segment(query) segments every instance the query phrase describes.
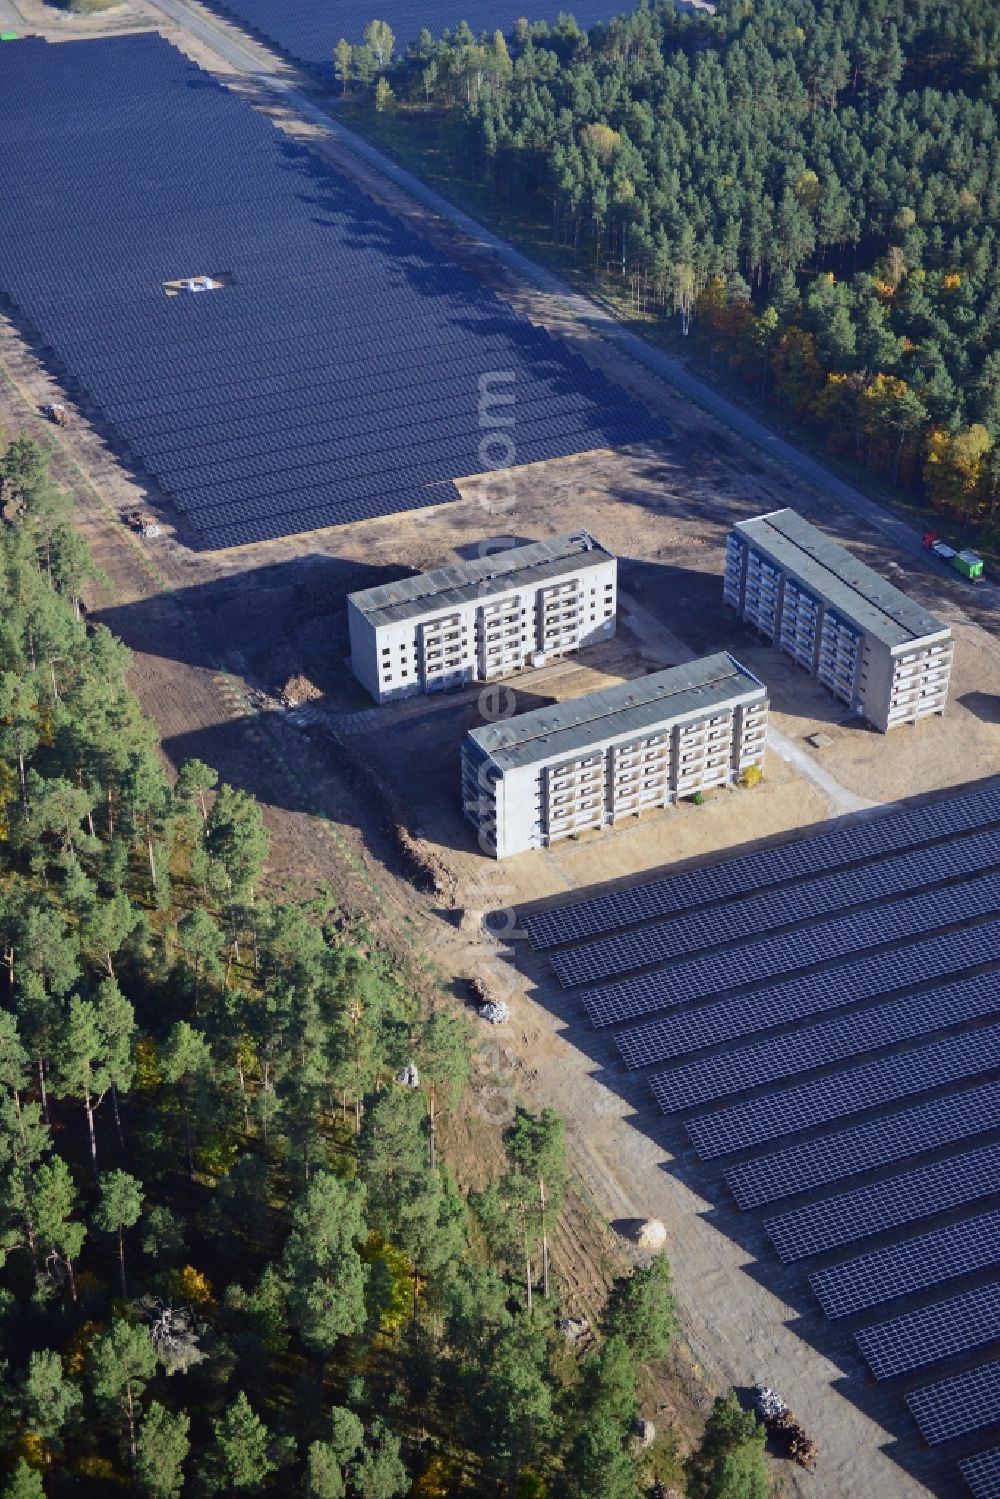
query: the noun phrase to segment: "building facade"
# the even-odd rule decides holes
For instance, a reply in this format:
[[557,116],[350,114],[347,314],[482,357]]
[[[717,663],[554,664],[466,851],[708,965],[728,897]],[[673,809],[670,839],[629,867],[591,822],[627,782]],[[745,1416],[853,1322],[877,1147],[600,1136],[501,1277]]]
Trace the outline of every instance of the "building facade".
[[498,858],[540,847],[587,829],[598,828],[731,781],[764,761],[768,702],[764,685],[728,654],[722,653],[470,731],[462,746],[462,794],[464,815],[476,828],[483,851]]
[[481,680],[500,678],[613,636],[617,609],[617,559],[585,531],[550,540],[496,551],[481,560],[453,564],[424,574],[348,595],[352,670],[378,703]]
[[881,731],[945,711],[953,650],[949,628],[796,513],[786,509],[736,524],[728,539],[724,583],[724,600],[780,649],[827,686],[832,693]]

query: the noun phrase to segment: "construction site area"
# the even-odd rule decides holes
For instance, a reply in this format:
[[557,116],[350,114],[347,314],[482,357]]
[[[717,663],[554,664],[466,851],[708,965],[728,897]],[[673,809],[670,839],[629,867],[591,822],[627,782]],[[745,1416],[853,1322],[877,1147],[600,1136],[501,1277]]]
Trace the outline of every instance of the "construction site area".
[[[110,430],[72,402],[8,316],[0,321],[0,427],[9,435],[25,428],[54,448],[53,476],[75,496],[78,522],[102,575],[85,602],[134,651],[133,688],[159,729],[171,765],[197,756],[261,800],[272,835],[271,878],[275,893],[330,888],[345,913],[363,920],[397,953],[421,992],[443,992],[474,1016],[477,995],[503,999],[509,1023],[482,1029],[482,1052],[468,1110],[448,1123],[448,1154],[464,1186],[483,1181],[516,1098],[565,1116],[576,1177],[553,1247],[572,1308],[585,1316],[631,1250],[628,1226],[650,1218],[663,1220],[685,1334],[658,1399],[658,1422],[686,1443],[718,1388],[766,1383],[783,1392],[821,1448],[820,1477],[784,1463],[784,1493],[838,1499],[955,1494],[955,1467],[918,1443],[897,1398],[860,1382],[794,1266],[764,1270],[761,1230],[740,1228],[675,1123],[665,1125],[607,1048],[595,1046],[574,1002],[566,1000],[524,932],[524,914],[758,848],[914,804],[987,781],[1000,768],[1000,648],[990,596],[961,577],[931,568],[896,538],[735,433],[574,316],[563,300],[524,282],[467,234],[442,220],[206,42],[207,13],[191,5],[192,27],[139,0],[92,18],[61,16],[40,0],[17,0],[25,20],[52,40],[155,25],[189,57],[249,98],[294,139],[315,149],[384,205],[644,407],[666,439],[575,454],[456,481],[456,501],[219,550],[196,549],[170,501],[117,451]],[[768,688],[768,745],[760,785],[726,787],[493,863],[463,817],[459,749],[469,729],[726,651]],[[481,544],[530,543],[585,530],[618,557],[616,635],[509,679],[376,705],[351,672],[346,595],[480,555]],[[726,537],[737,522],[788,506],[812,521],[949,627],[955,644],[949,696],[944,714],[880,735],[723,603]],[[242,38],[258,65],[316,98],[316,85]],[[222,40],[238,34],[213,19]]]

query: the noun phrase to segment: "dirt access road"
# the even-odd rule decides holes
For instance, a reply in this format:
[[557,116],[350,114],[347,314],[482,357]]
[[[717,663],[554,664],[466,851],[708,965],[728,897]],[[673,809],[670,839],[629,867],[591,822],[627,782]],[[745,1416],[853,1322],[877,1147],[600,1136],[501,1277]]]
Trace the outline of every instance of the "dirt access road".
[[[412,779],[413,810],[453,892],[450,901],[422,896],[405,880],[380,811],[324,736],[324,720],[356,715],[365,701],[345,670],[344,592],[447,560],[492,533],[534,538],[585,524],[620,552],[625,606],[619,653],[603,662],[607,675],[626,676],[657,662],[665,631],[696,652],[737,644],[718,604],[722,537],[735,518],[788,503],[819,519],[953,623],[959,639],[955,708],[946,718],[886,741],[846,723],[822,690],[743,635],[737,650],[770,684],[777,726],[797,747],[819,728],[830,742],[809,759],[853,795],[886,802],[982,776],[998,763],[1000,674],[996,643],[964,615],[968,591],[928,573],[844,507],[804,486],[797,475],[743,450],[718,423],[534,286],[526,284],[346,147],[245,77],[189,31],[163,24],[165,34],[416,225],[480,272],[496,289],[636,392],[671,422],[679,438],[663,452],[605,453],[516,472],[513,505],[497,514],[473,481],[454,505],[224,553],[196,552],[174,530],[168,505],[123,468],[109,443],[76,412],[66,434],[35,424],[58,447],[57,475],[76,495],[81,524],[110,583],[93,602],[137,654],[133,685],[159,724],[172,763],[196,753],[262,799],[273,834],[273,884],[299,895],[327,883],[349,913],[367,918],[428,996],[465,997],[467,978],[498,968],[498,949],[473,916],[499,901],[535,899],[819,823],[838,810],[811,777],[776,761],[758,792],[713,798],[703,807],[497,867],[479,858],[455,808],[455,752],[465,719],[447,702],[397,732]],[[656,1139],[639,1105],[624,1102],[540,985],[513,993],[514,1020],[501,1037],[486,1038],[471,1108],[451,1124],[452,1156],[465,1181],[481,1180],[498,1158],[498,1126],[508,1117],[514,1090],[533,1104],[551,1103],[565,1113],[581,1183],[559,1228],[559,1261],[571,1308],[592,1309],[622,1253],[606,1222],[656,1214],[666,1221],[690,1353],[660,1398],[673,1402],[658,1424],[677,1420],[684,1438],[706,1386],[764,1378],[788,1391],[824,1447],[821,1475],[815,1482],[784,1470],[789,1494],[911,1496],[954,1480],[930,1458],[914,1477],[882,1450],[896,1429],[913,1439],[890,1399],[861,1408],[839,1387],[842,1368],[858,1373],[840,1346],[810,1347],[819,1319],[802,1327],[798,1285],[759,1281],[731,1222],[721,1222],[670,1138]],[[59,391],[9,326],[0,329],[0,362],[11,376],[0,421],[13,431]],[[61,37],[149,25],[152,14],[137,0],[98,19],[57,17],[37,0],[18,0],[30,23]],[[398,780],[400,759],[385,719],[360,740],[366,757]],[[120,525],[123,510],[153,507],[166,521],[165,537],[147,546]],[[600,674],[597,662],[540,684],[546,696],[571,695]],[[304,88],[292,69],[261,53],[260,69]],[[303,700],[315,716],[287,712],[280,694]]]

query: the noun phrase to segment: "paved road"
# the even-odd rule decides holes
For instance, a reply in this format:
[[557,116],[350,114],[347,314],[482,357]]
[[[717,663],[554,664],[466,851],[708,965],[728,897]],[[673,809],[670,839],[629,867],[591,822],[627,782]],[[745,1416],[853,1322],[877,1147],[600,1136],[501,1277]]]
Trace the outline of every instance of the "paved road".
[[[649,344],[619,323],[613,315],[490,231],[263,66],[251,52],[181,0],[151,0],[157,8],[208,45],[234,67],[283,96],[291,106],[406,192],[476,241],[484,245],[521,278],[558,301],[562,307],[773,458],[801,474],[803,478],[883,533],[897,548],[958,589],[960,598],[972,585],[961,586],[949,569],[926,554],[918,530],[830,472],[827,468],[775,434],[736,403],[690,372],[682,360]],[[1000,587],[984,582],[975,588],[974,602],[1000,611]]]

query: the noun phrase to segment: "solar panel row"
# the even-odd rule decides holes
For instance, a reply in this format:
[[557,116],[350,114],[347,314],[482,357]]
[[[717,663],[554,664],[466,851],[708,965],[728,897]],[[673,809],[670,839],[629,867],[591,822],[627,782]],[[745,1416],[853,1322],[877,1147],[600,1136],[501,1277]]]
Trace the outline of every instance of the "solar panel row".
[[[845,1061],[1000,1012],[1000,973],[989,972],[860,1011],[853,1009],[825,1022],[795,1029],[734,1050],[705,1057],[652,1077],[649,1081],[658,1105],[665,1113],[737,1094],[834,1063]],[[1000,938],[1000,925],[994,927],[994,938]]]
[[708,1159],[735,1152],[853,1114],[1000,1069],[1000,1025],[992,1024],[969,1033],[944,1038],[859,1065],[847,1071],[813,1079],[685,1121],[685,1127],[701,1157]]
[[[455,499],[454,479],[489,469],[500,449],[481,450],[480,379],[511,372],[515,422],[502,461],[523,464],[652,437],[660,430],[647,412],[342,176],[281,135],[269,122],[153,33],[55,45],[28,39],[0,49],[0,131],[8,145],[0,290],[77,397],[99,409],[139,469],[154,478],[210,546],[227,546]],[[168,296],[169,285],[203,274],[225,283],[215,291]]]
[[987,1286],[873,1326],[857,1333],[856,1341],[875,1378],[883,1380],[989,1344],[1000,1338],[1000,1284],[992,1283]]
[[933,1214],[946,1212],[984,1197],[1000,1193],[1000,1142],[996,1142],[845,1192],[802,1207],[768,1220],[765,1227],[784,1264],[828,1251],[890,1229],[894,1229]]
[[983,871],[1000,864],[1000,829],[970,832],[940,847],[907,851],[881,859],[866,867],[803,879],[778,895],[770,891],[751,894],[716,907],[628,933],[577,946],[551,956],[552,966],[563,988],[661,963],[676,957],[728,945],[775,929],[790,927],[833,913],[872,903],[976,871]]
[[959,1465],[963,1477],[974,1499],[1000,1499],[1000,1446],[962,1461]]
[[809,1280],[827,1318],[835,1319],[847,1316],[912,1293],[916,1293],[969,1274],[991,1269],[1000,1263],[1000,1212],[992,1212],[908,1239],[811,1274]]
[[593,1024],[603,1026],[778,976],[825,965],[867,949],[887,948],[893,943],[1000,912],[1000,874],[990,873],[943,888],[904,897],[879,907],[821,919],[804,929],[767,936],[724,951],[701,954],[656,972],[581,991],[581,999]]
[[724,1175],[741,1210],[748,1210],[849,1177],[899,1162],[911,1156],[945,1148],[994,1129],[1000,1116],[1000,1082],[990,1082],[888,1115],[845,1130],[823,1135],[731,1168]]
[[919,846],[963,831],[1000,823],[1000,787],[994,787],[842,827],[812,838],[800,840],[576,902],[523,916],[522,922],[534,949],[543,950],[741,895],[756,889],[781,885],[815,873],[863,863],[901,849]]
[[[999,798],[996,789],[862,825],[528,918],[529,935],[536,948],[576,944],[551,958],[563,986],[591,982],[580,995],[594,1024],[609,1025],[663,1008],[668,1014],[616,1031],[616,1045],[629,1069],[686,1057],[649,1080],[663,1112],[686,1110],[713,1100],[737,1100],[685,1121],[691,1140],[704,1159],[755,1148],[807,1129],[816,1134],[726,1172],[740,1208],[751,1209],[854,1177],[861,1183],[773,1216],[765,1226],[785,1264],[846,1250],[849,1256],[810,1274],[812,1287],[830,1319],[848,1317],[994,1272],[1000,1264],[1000,951]],[[1000,1285],[990,1285],[879,1324],[859,1335],[859,1346],[878,1379],[973,1352],[1000,1338]],[[989,1426],[993,1383],[985,1377],[962,1395],[924,1402],[929,1432],[936,1411],[942,1440]],[[981,1210],[943,1227],[932,1220],[975,1205]],[[895,1240],[859,1254],[853,1247],[884,1236]],[[922,1093],[929,1096],[887,1115],[884,1110]],[[868,1117],[831,1130],[838,1120],[867,1112]]]
[[1000,1363],[995,1362],[908,1393],[905,1398],[925,1440],[932,1446],[996,1424],[1000,1424]]

